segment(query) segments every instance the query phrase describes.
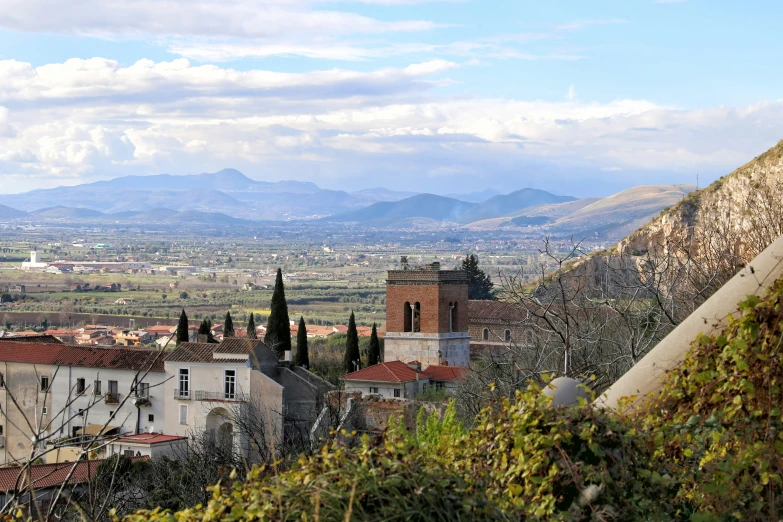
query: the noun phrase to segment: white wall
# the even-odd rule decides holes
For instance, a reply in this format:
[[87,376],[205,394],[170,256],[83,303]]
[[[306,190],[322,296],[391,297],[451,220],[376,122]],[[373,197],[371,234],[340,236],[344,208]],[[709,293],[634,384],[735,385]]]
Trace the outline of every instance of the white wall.
[[[408,383],[395,383],[377,382],[355,381],[345,380],[345,391],[358,391],[365,395],[371,393],[369,388],[374,387],[378,389],[377,393],[386,399],[403,398],[413,399],[422,391],[424,383],[429,381],[423,380],[417,382],[413,381]],[[394,397],[394,389],[400,390],[400,397]]]
[[116,454],[122,454],[126,450],[132,450],[136,457],[138,453],[141,456],[148,456],[153,459],[165,456],[173,458],[183,454],[187,443],[186,439],[174,441],[152,444],[125,443],[117,441],[109,444],[107,454],[109,456]]
[[[165,423],[165,405],[164,386],[159,385],[165,380],[165,374],[161,372],[148,372],[143,379],[144,373],[130,370],[72,367],[59,367],[51,383],[52,395],[52,406],[50,415],[59,415],[60,425],[64,424],[63,435],[72,435],[74,426],[86,426],[90,424],[121,426],[121,433],[135,433],[138,413],[140,412],[139,428],[141,432],[148,432],[151,426],[160,433]],[[151,405],[138,408],[133,404],[133,384],[137,376],[144,382],[150,385],[149,393]],[[106,404],[105,399],[108,392],[110,379],[118,382],[119,402],[124,404]],[[85,378],[85,393],[76,395],[77,378]],[[94,383],[97,379],[101,381],[101,396],[94,395]],[[79,409],[85,410],[83,417],[77,415]],[[149,421],[149,415],[153,415],[154,421]],[[69,397],[72,402],[69,406]]]
[[[166,419],[164,433],[168,435],[186,435],[194,429],[200,430],[205,428],[207,416],[212,409],[223,406],[230,411],[237,406],[238,402],[200,401],[195,399],[197,391],[204,391],[216,393],[224,393],[224,373],[226,369],[236,370],[236,392],[247,394],[250,389],[250,374],[252,370],[242,363],[222,363],[217,361],[213,363],[165,362],[166,383],[164,387]],[[180,368],[190,368],[190,400],[181,400],[174,397],[179,386],[178,377]],[[186,405],[188,410],[186,424],[180,424],[180,405]]]

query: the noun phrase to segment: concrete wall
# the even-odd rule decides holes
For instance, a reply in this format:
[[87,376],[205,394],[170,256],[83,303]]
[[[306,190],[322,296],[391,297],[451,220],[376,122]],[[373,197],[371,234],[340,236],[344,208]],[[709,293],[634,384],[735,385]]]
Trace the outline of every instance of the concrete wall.
[[276,452],[279,445],[283,439],[284,390],[283,386],[263,373],[255,370],[250,373],[250,391],[252,406],[263,419],[266,438],[272,452]]
[[[0,417],[3,435],[3,446],[0,450],[0,464],[6,464],[17,461],[23,461],[29,458],[31,450],[31,438],[34,434],[29,428],[28,423],[41,432],[53,434],[57,426],[55,422],[57,416],[52,407],[52,392],[45,393],[40,390],[40,376],[48,376],[51,382],[55,369],[49,365],[37,365],[24,363],[0,362],[0,368],[6,385],[0,389],[0,403],[3,412]],[[47,414],[43,415],[43,407],[46,407]],[[67,379],[58,374],[57,379]]]
[[158,443],[156,444],[146,444],[130,443],[117,441],[109,444],[107,448],[107,457],[117,454],[122,455],[125,450],[132,450],[135,456],[148,456],[153,459],[165,456],[172,458],[176,458],[186,452],[187,444],[186,440],[183,439],[175,441]]
[[[138,421],[140,432],[145,432],[152,428],[158,431],[164,428],[165,400],[163,382],[166,376],[163,372],[139,372],[132,370],[75,367],[60,367],[56,378],[52,381],[53,408],[55,412],[60,412],[59,422],[63,427],[63,435],[73,435],[73,428],[96,424],[121,427],[120,434],[136,433]],[[141,382],[149,384],[150,406],[142,406],[138,408],[132,403],[135,396],[133,386],[137,377]],[[109,381],[118,381],[119,403],[106,403],[109,386]],[[86,387],[83,394],[76,394],[76,386],[78,378],[84,378]],[[95,394],[95,381],[100,381],[100,395]],[[85,410],[82,415],[78,415],[79,409]]]
[[[470,339],[466,332],[435,334],[426,334],[391,332],[386,335],[384,345],[384,362],[398,361],[410,362],[415,360],[421,362],[423,367],[434,365],[440,365],[446,362],[451,366],[468,366],[470,355]],[[437,355],[440,350],[441,356]]]

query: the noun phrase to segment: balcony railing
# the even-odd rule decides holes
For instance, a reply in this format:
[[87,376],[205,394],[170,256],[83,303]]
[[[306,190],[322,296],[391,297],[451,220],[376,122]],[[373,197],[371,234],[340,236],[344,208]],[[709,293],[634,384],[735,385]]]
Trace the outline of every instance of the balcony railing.
[[174,398],[178,400],[189,400],[191,399],[191,395],[189,390],[181,390],[175,389],[174,392]]
[[199,390],[195,390],[195,400],[202,401],[226,401],[247,402],[249,397],[245,394],[236,392],[234,393],[218,392]]
[[105,404],[118,404],[120,399],[119,400],[120,394],[118,393],[107,393],[105,397]]

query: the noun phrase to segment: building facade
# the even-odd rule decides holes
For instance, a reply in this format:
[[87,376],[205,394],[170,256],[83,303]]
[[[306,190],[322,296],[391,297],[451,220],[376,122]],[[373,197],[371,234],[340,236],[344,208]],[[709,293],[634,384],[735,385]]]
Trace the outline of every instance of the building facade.
[[389,271],[387,278],[386,309],[386,330],[384,350],[384,362],[399,361],[418,361],[426,366],[435,365],[468,366],[470,354],[470,340],[468,324],[468,282],[466,272],[459,270],[440,270],[440,263],[433,263],[423,268]]

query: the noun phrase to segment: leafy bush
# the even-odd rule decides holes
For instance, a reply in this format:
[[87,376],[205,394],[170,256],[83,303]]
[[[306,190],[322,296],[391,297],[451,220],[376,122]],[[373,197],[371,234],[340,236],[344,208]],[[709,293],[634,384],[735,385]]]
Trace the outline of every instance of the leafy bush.
[[470,430],[457,423],[452,402],[442,418],[420,414],[416,429],[409,434],[399,422],[392,422],[386,433],[371,440],[367,435],[353,449],[335,442],[316,455],[300,459],[298,467],[280,474],[255,469],[248,482],[216,485],[210,503],[173,514],[160,511],[139,513],[128,520],[318,520],[640,520],[777,520],[781,518],[783,435],[781,345],[783,341],[783,282],[778,281],[767,298],[748,297],[722,334],[697,339],[684,363],[665,377],[661,391],[644,410],[624,414],[596,409],[586,403],[570,408],[552,408],[536,386],[484,409]]

